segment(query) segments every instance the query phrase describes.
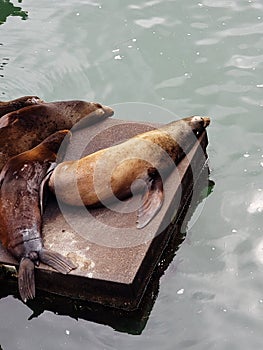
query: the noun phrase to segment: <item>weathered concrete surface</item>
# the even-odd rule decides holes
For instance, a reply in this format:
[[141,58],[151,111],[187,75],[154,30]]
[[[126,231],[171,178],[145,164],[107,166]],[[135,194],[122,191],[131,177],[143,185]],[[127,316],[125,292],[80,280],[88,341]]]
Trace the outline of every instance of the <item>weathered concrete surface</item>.
[[[172,233],[179,214],[182,210],[206,161],[206,155],[204,151],[207,145],[207,137],[205,132],[188,155],[178,166],[176,170],[166,179],[166,185],[169,190],[165,192],[165,201],[159,213],[145,228],[138,230],[135,225],[136,219],[136,212],[126,213],[119,213],[119,210],[125,208],[129,211],[130,204],[137,201],[141,197],[137,195],[132,199],[117,205],[110,210],[103,207],[89,210],[64,206],[60,208],[52,196],[48,202],[44,217],[43,234],[45,245],[71,258],[79,267],[66,276],[62,275],[43,265],[36,269],[36,285],[39,289],[64,296],[82,299],[111,306],[130,310],[137,308],[152,274]],[[139,133],[152,129],[153,125],[129,122],[113,119],[108,119],[87,129],[79,130],[74,133],[71,145],[67,151],[66,159],[73,159],[77,156],[79,157],[122,141]],[[17,265],[13,258],[0,246],[0,263],[8,265]],[[84,140],[87,147],[83,147]]]
[[[186,227],[198,204],[209,194],[208,190],[213,188],[214,183],[208,179],[209,172],[206,166],[200,176],[194,192],[189,198],[180,216],[176,221],[176,224],[172,225],[170,235],[170,239],[163,252],[159,262],[156,266],[141,300],[139,307],[131,311],[104,306],[103,304],[93,303],[85,300],[69,298],[39,290],[35,299],[29,301],[27,305],[32,311],[30,318],[37,317],[45,311],[50,311],[58,315],[66,315],[75,319],[81,319],[107,325],[111,327],[115,330],[132,334],[141,334],[145,328],[153,307],[155,301],[158,296],[160,285],[160,278],[165,272],[185,238]],[[6,278],[0,279],[0,299],[11,294],[16,298],[19,298],[16,278],[12,277],[13,271],[0,270],[0,274],[7,275]]]

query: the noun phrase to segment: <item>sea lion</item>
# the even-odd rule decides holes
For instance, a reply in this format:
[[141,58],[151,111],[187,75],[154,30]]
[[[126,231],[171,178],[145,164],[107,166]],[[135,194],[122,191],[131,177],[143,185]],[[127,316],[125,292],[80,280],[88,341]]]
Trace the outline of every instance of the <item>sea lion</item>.
[[13,100],[7,101],[0,101],[0,117],[1,117],[6,114],[11,112],[22,108],[28,106],[36,104],[44,103],[45,102],[38,97],[36,96],[24,96]]
[[93,206],[103,202],[104,206],[112,197],[123,198],[131,193],[131,186],[136,179],[144,179],[147,186],[147,190],[142,199],[142,204],[137,213],[138,218],[137,227],[141,228],[147,225],[158,211],[162,204],[164,196],[162,179],[159,173],[163,176],[165,172],[169,172],[190,150],[196,142],[197,138],[202,134],[210,122],[209,117],[203,117],[195,116],[176,121],[162,127],[136,136],[124,142],[105,149],[100,150],[79,160],[62,162],[56,167],[49,180],[49,186],[56,195],[58,199],[67,204],[72,205],[80,205]]
[[113,115],[113,111],[110,107],[104,106],[98,103],[74,100],[72,101],[67,101],[55,102],[32,105],[4,115],[0,120],[0,171],[9,158],[32,148],[41,142],[50,135],[59,130],[70,129],[77,123],[79,127],[87,126]]
[[4,167],[0,175],[0,239],[4,247],[20,262],[18,276],[18,280],[19,290],[22,300],[25,301],[35,296],[34,264],[38,266],[40,261],[52,267],[62,273],[67,273],[76,267],[72,262],[61,255],[55,252],[47,250],[43,247],[41,236],[41,200],[40,196],[42,181],[46,175],[49,168],[56,160],[56,154],[64,137],[70,132],[67,129],[53,134],[44,140],[44,141],[34,148],[11,158]]

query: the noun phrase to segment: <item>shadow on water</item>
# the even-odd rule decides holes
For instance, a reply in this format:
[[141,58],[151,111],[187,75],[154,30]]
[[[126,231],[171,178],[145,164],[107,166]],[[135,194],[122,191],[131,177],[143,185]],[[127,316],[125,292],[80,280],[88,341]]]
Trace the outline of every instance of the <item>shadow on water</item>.
[[[28,301],[27,305],[33,312],[29,319],[30,320],[39,316],[46,310],[53,312],[58,315],[67,315],[77,320],[81,319],[98,323],[110,326],[118,331],[136,335],[141,334],[145,328],[159,291],[160,279],[175,256],[177,251],[185,238],[187,225],[194,212],[197,207],[212,191],[214,186],[214,182],[208,179],[210,169],[206,168],[199,178],[194,195],[191,192],[179,216],[172,228],[172,234],[170,240],[165,249],[159,262],[152,275],[138,309],[131,311],[116,309],[93,303],[86,301],[76,300],[55,295],[39,290],[37,296],[34,300]],[[20,299],[17,288],[17,281],[15,278],[6,280],[0,278],[0,299],[12,294],[15,298]]]
[[5,23],[8,17],[11,16],[17,16],[21,17],[22,20],[26,20],[28,17],[28,15],[26,11],[23,11],[21,7],[15,6],[14,6],[12,2],[8,0],[0,0],[0,25]]

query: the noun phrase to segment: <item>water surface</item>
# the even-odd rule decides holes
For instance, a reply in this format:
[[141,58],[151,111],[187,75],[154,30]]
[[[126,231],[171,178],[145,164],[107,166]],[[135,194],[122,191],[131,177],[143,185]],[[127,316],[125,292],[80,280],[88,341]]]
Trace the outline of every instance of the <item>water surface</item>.
[[[46,349],[145,349],[256,350],[262,347],[263,288],[262,283],[263,246],[262,225],[263,199],[263,163],[262,118],[263,96],[263,5],[260,0],[146,1],[111,1],[75,0],[59,2],[39,0],[15,1],[2,1],[0,7],[0,98],[6,100],[29,94],[37,95],[48,101],[74,98],[98,101],[116,107],[116,118],[150,120],[157,122],[169,122],[172,114],[176,118],[195,114],[211,116],[212,122],[208,132],[210,143],[208,149],[212,179],[216,184],[212,193],[207,199],[197,219],[193,217],[189,223],[186,238],[160,281],[159,293],[142,334],[137,336],[117,331],[112,327],[81,319],[77,320],[48,311],[29,321],[32,310],[11,295],[0,299],[0,343],[3,350]],[[143,113],[133,113],[126,102],[134,102],[139,106],[152,105],[162,108],[160,114],[153,117],[142,108]]]

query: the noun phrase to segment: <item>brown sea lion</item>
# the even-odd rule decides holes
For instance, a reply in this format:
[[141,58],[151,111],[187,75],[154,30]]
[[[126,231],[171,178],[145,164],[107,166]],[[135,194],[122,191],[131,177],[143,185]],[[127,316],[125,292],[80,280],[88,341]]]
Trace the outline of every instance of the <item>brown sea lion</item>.
[[0,101],[0,117],[1,117],[6,114],[11,112],[22,108],[28,106],[36,104],[39,104],[44,102],[39,97],[35,96],[24,96],[13,100],[7,101]]
[[96,103],[76,100],[74,101],[67,101],[55,102],[32,105],[4,115],[0,120],[0,171],[9,158],[32,148],[44,140],[48,136],[59,130],[70,129],[78,122],[78,127],[87,126],[113,115],[113,110],[109,107]]
[[56,154],[64,137],[68,134],[69,130],[64,130],[53,134],[33,149],[20,154],[10,159],[3,168],[0,177],[0,239],[4,247],[20,262],[18,276],[18,280],[19,290],[22,300],[25,301],[35,296],[34,264],[38,266],[40,261],[52,267],[62,273],[67,273],[76,267],[73,263],[61,255],[55,252],[47,250],[43,247],[41,236],[41,201],[40,194],[42,181],[46,175],[49,168],[56,160]]
[[137,227],[142,228],[151,220],[161,207],[163,200],[163,185],[160,173],[169,172],[184,156],[191,149],[210,122],[209,117],[203,117],[195,116],[176,121],[162,127],[136,136],[122,143],[96,152],[76,161],[69,161],[63,162],[57,166],[51,176],[49,183],[50,188],[62,202],[72,205],[80,205],[93,206],[102,203],[104,204],[113,197],[122,198],[131,193],[131,186],[136,179],[144,179],[148,189],[143,197],[142,204],[138,211],[138,220]]

